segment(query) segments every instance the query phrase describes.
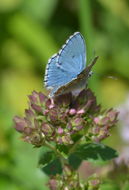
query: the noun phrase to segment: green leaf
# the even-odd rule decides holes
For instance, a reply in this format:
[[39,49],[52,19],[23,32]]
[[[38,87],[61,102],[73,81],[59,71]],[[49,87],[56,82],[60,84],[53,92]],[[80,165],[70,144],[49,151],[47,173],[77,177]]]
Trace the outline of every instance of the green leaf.
[[61,153],[66,160],[68,157],[68,153],[70,148],[68,147],[70,146],[61,145],[63,144],[60,144],[56,145],[56,147]]
[[77,149],[69,156],[69,160],[70,164],[72,159],[73,160],[72,156],[73,157],[77,158],[77,161],[79,157],[81,161],[82,160],[89,160],[96,161],[100,160],[103,161],[107,161],[114,158],[118,156],[118,153],[113,149],[103,144],[91,143],[87,143],[89,144],[84,144],[77,147]]
[[82,161],[81,157],[80,159],[76,154],[71,154],[69,158],[69,162],[70,166],[72,166],[73,169],[77,170],[80,165]]
[[46,147],[43,148],[45,149],[43,149],[39,160],[39,164],[42,171],[48,175],[56,175],[57,173],[60,174],[62,173],[62,166],[60,160],[55,154],[55,153]]
[[52,175],[61,174],[62,172],[62,166],[59,158],[56,159],[51,162],[46,166],[42,168],[42,171],[46,173],[48,175]]
[[55,156],[54,152],[50,151],[42,153],[41,157],[40,155],[39,163],[40,167],[44,167],[49,163],[55,158]]

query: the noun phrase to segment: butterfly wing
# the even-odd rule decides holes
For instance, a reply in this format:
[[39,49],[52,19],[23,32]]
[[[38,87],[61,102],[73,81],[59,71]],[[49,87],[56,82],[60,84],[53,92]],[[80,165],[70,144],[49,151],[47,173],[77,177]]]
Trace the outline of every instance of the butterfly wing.
[[50,96],[53,96],[58,89],[63,86],[75,79],[80,72],[85,68],[86,61],[85,50],[85,43],[83,38],[79,32],[78,32],[73,35],[67,40],[65,45],[62,48],[59,53],[51,57],[53,58],[49,59],[48,64],[46,69],[45,78],[44,82],[46,87],[51,90],[51,92]]
[[59,52],[58,57],[58,62],[57,64],[63,69],[67,71],[69,71],[76,76],[86,67],[86,51],[85,42],[83,36],[78,32],[76,32],[67,40],[65,44]]
[[72,80],[74,76],[70,73],[68,72],[70,71],[66,71],[62,69],[56,64],[57,62],[57,56],[56,54],[50,58],[47,65],[46,69],[45,76],[44,80],[46,88],[50,90],[51,92],[50,96],[53,96],[55,92],[56,92],[59,87],[64,85]]

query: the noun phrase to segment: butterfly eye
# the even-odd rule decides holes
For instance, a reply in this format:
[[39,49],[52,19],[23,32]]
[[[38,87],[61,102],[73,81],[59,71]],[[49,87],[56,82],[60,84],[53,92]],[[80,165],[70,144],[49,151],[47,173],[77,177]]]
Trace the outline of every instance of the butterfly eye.
[[88,77],[91,77],[93,73],[94,72],[90,71]]

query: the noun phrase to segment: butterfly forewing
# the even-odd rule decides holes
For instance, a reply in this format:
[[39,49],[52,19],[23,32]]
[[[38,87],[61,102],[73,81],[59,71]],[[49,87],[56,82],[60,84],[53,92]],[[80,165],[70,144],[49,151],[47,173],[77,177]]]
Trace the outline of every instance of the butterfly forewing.
[[67,40],[65,44],[59,52],[58,61],[58,65],[62,68],[66,70],[72,72],[70,73],[75,74],[75,76],[81,72],[86,66],[86,51],[85,42],[82,36],[79,32],[76,32]]

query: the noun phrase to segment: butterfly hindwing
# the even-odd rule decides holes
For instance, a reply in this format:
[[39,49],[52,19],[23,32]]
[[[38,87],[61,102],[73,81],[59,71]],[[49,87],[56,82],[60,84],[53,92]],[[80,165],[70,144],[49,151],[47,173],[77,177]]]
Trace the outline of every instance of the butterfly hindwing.
[[44,82],[45,82],[45,86],[52,91],[53,91],[52,95],[60,86],[62,86],[67,83],[71,81],[73,77],[74,76],[70,74],[69,71],[66,71],[60,68],[57,64],[57,55],[55,54],[50,60],[49,58],[48,64],[46,70]]
[[91,64],[89,65],[79,74],[78,75],[77,77],[68,83],[63,86],[62,86],[55,91],[54,94],[55,95],[57,96],[64,93],[69,92],[70,88],[72,92],[73,90],[74,92],[78,90],[76,89],[83,89],[87,83],[88,78],[91,76],[92,72],[91,70],[94,65],[96,62],[98,58],[98,56],[96,56],[93,60]]

